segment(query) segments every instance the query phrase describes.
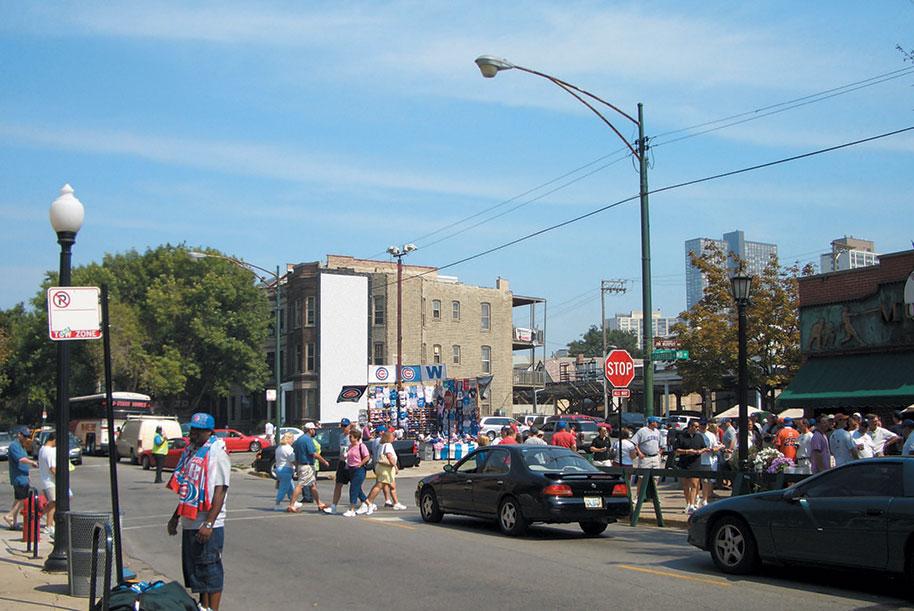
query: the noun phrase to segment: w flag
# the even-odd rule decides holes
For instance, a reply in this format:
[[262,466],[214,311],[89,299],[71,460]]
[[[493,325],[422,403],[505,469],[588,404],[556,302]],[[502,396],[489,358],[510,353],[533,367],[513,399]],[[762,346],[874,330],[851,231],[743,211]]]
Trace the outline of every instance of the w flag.
[[367,387],[367,385],[347,385],[342,387],[342,389],[337,399],[337,402],[359,402]]

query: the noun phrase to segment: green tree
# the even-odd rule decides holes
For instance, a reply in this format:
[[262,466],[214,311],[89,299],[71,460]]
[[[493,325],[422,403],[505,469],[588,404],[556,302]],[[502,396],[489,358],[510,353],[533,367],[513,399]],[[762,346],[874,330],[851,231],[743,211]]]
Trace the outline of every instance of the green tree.
[[[263,387],[268,375],[263,349],[271,316],[268,300],[251,273],[219,259],[192,260],[183,246],[166,245],[140,253],[107,254],[101,262],[73,269],[73,285],[92,286],[109,285],[113,382],[116,389],[148,393],[169,410],[186,412],[213,407],[214,403],[234,390],[249,392]],[[3,313],[2,319],[12,341],[12,355],[2,370],[14,381],[2,395],[5,410],[49,407],[56,389],[54,347],[47,338],[46,287],[56,284],[56,274],[49,273],[29,311],[20,305]],[[103,385],[102,342],[72,342],[71,347],[71,395],[97,392]]]
[[[601,356],[603,344],[602,339],[602,329],[596,325],[592,325],[581,337],[581,339],[570,342],[567,346],[570,355],[574,356],[581,354],[587,357],[597,357]],[[641,358],[643,354],[637,347],[637,337],[632,333],[619,330],[607,330],[607,345],[609,350],[613,347],[627,350],[635,358]]]

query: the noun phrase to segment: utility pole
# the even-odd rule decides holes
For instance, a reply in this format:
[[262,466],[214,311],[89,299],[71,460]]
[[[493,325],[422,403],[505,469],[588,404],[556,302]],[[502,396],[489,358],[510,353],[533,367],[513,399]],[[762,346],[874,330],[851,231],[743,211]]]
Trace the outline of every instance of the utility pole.
[[[602,339],[602,355],[600,364],[601,368],[608,351],[605,307],[605,293],[623,294],[627,291],[626,286],[626,280],[622,279],[616,279],[614,280],[601,280],[601,317]],[[601,376],[603,381],[604,418],[608,419],[609,415],[609,396],[608,383],[605,376]]]

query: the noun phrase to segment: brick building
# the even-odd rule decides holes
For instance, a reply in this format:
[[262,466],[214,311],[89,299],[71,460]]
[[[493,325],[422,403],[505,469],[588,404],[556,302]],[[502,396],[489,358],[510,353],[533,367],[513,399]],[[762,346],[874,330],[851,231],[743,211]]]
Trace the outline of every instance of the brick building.
[[801,343],[804,364],[778,400],[781,406],[803,408],[807,413],[868,410],[883,414],[914,404],[914,250],[882,255],[876,265],[800,278],[799,283]]

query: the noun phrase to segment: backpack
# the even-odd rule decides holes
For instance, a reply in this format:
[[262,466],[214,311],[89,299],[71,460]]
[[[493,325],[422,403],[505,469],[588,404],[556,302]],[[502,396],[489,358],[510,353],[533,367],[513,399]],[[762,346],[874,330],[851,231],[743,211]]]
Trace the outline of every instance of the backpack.
[[[199,611],[199,607],[196,602],[179,583],[158,581],[150,584],[143,582],[135,584],[122,583],[112,589],[109,595],[109,603],[108,610],[114,611]],[[104,599],[100,599],[92,608],[96,611],[104,611]]]

